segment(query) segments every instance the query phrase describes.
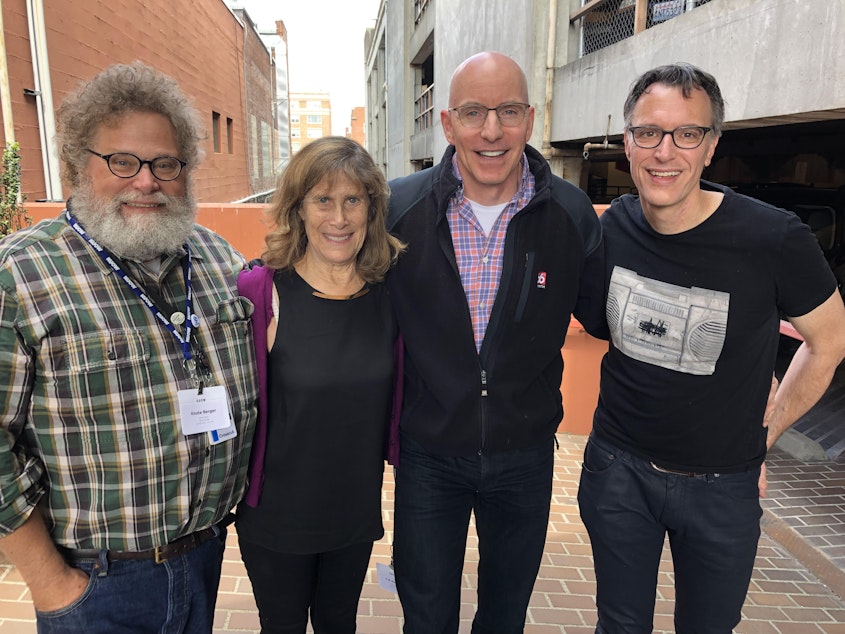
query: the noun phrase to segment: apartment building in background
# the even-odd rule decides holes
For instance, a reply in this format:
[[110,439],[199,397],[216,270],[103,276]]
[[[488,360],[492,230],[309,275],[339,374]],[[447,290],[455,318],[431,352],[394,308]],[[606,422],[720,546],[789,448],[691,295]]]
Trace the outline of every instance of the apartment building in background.
[[77,85],[111,64],[142,61],[173,77],[193,100],[206,126],[205,158],[195,175],[195,189],[200,202],[252,200],[272,189],[279,161],[277,104],[285,99],[286,83],[279,82],[280,69],[245,10],[222,0],[195,0],[187,4],[160,0],[107,2],[103,0],[3,0],[2,5],[3,48],[0,52],[0,95],[3,107],[3,142],[19,141],[22,160],[22,193],[30,200],[64,200],[68,194],[60,182],[58,152],[55,140],[55,112],[63,100]]
[[330,97],[328,93],[322,92],[290,92],[290,118],[291,152],[294,153],[315,139],[332,135]]

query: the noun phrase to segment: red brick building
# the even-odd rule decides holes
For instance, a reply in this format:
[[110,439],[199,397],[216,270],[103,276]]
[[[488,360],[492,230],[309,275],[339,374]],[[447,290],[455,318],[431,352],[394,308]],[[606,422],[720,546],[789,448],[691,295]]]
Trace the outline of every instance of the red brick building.
[[67,198],[69,192],[58,187],[58,161],[56,153],[54,113],[66,95],[79,84],[112,63],[140,60],[175,78],[186,93],[191,95],[204,120],[207,134],[206,155],[196,175],[196,191],[200,201],[221,202],[243,199],[273,189],[276,139],[274,108],[276,86],[274,61],[244,10],[230,10],[222,0],[6,0],[1,4],[5,47],[1,51],[8,76],[8,92],[3,95],[4,129],[9,130],[7,118],[13,123],[13,138],[20,143],[22,160],[22,191],[30,200]]
[[352,109],[350,120],[350,127],[346,129],[346,136],[356,141],[363,146],[366,147],[365,116],[365,109],[363,106],[359,106]]

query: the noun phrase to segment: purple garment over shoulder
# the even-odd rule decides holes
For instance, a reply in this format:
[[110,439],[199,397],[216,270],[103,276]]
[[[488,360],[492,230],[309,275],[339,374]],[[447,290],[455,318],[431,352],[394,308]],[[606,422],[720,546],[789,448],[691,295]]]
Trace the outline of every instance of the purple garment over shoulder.
[[251,300],[255,307],[251,320],[252,321],[257,373],[259,385],[258,418],[253,440],[248,473],[248,482],[244,502],[249,506],[257,506],[263,484],[264,468],[264,456],[266,451],[268,407],[267,398],[267,329],[272,317],[272,294],[274,269],[261,266],[242,271],[238,278],[238,293]]
[[[253,440],[249,466],[247,490],[243,502],[249,506],[254,507],[259,503],[264,477],[264,458],[266,451],[268,417],[267,354],[267,328],[273,316],[272,307],[272,294],[274,269],[263,266],[259,266],[243,271],[239,274],[237,285],[239,294],[249,299],[256,306],[251,318],[253,331],[256,365],[259,385],[258,418]],[[397,466],[399,459],[399,419],[401,414],[402,398],[404,343],[400,334],[394,344],[394,389],[386,449],[386,460],[390,465]]]

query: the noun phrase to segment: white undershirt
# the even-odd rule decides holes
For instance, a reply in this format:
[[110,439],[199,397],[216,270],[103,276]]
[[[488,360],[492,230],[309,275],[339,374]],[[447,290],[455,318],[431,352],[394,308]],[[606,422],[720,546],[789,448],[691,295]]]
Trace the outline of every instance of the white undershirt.
[[491,206],[482,205],[474,201],[467,199],[471,206],[476,217],[484,230],[485,235],[489,236],[497,219],[508,203],[507,202]]

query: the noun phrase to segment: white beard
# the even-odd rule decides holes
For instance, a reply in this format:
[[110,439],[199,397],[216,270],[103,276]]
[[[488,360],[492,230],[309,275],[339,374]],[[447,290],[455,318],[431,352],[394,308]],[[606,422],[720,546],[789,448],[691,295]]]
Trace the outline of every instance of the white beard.
[[150,195],[145,196],[146,202],[156,202],[165,204],[164,210],[140,214],[122,215],[121,204],[135,202],[131,193],[103,199],[95,196],[90,183],[83,183],[75,190],[71,200],[71,212],[84,228],[87,234],[102,246],[120,258],[144,262],[159,256],[178,253],[193,231],[196,212],[196,204],[193,194],[188,190],[183,198],[168,196],[160,192],[153,195],[154,201],[150,201]]

